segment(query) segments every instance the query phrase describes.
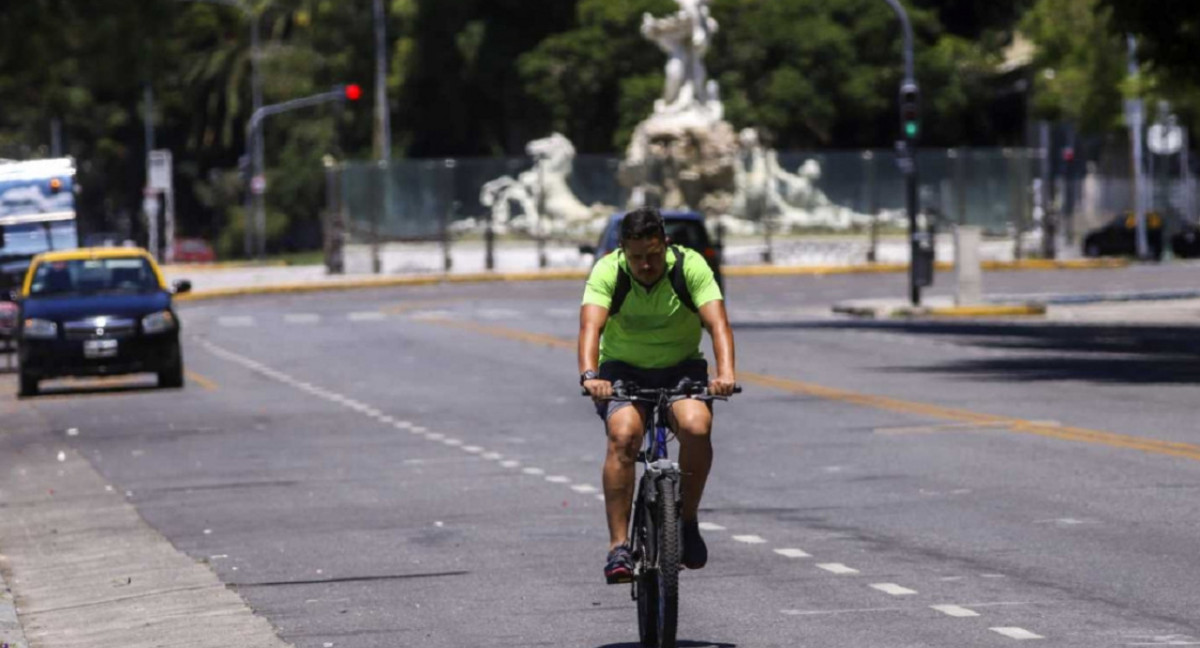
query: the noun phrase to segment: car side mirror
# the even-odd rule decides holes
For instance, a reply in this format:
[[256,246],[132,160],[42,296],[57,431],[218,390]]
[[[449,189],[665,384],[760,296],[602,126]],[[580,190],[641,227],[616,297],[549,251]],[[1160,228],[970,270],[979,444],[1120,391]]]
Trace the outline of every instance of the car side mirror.
[[173,285],[173,294],[183,294],[191,291],[192,285],[190,281],[185,279],[177,280]]
[[581,255],[596,255],[596,246],[592,245],[588,245],[579,245],[578,249]]

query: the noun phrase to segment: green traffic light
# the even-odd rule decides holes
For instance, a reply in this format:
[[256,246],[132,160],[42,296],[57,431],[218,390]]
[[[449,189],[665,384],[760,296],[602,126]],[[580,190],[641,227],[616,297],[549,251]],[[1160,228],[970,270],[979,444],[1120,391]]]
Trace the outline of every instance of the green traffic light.
[[910,138],[914,138],[918,135],[919,127],[917,121],[910,121],[906,122],[904,127],[906,136]]

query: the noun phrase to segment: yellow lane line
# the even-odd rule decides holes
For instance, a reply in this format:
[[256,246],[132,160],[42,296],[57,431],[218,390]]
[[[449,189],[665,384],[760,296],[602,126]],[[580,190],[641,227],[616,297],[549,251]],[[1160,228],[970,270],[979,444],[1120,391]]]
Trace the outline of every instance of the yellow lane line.
[[[1144,453],[1180,457],[1200,461],[1200,445],[1167,441],[995,415],[850,391],[802,381],[751,372],[738,372],[738,382],[881,410],[915,415],[1067,441],[1079,442],[1140,451]],[[576,349],[576,341],[545,334],[533,333],[496,325],[487,325],[444,318],[424,320],[436,324],[488,335],[561,349]]]
[[197,373],[191,370],[185,370],[185,374],[189,382],[192,382],[198,385],[205,390],[210,391],[215,391],[219,388],[216,382]]

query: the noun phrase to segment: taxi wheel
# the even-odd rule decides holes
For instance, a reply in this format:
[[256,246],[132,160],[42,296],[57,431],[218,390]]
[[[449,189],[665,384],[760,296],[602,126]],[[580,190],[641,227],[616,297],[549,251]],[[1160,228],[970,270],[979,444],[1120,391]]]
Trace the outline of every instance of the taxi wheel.
[[39,380],[35,377],[30,376],[22,372],[19,375],[19,396],[23,397],[36,396],[39,391]]
[[158,373],[158,386],[161,388],[179,388],[183,387],[184,381],[184,372],[181,362],[167,370]]

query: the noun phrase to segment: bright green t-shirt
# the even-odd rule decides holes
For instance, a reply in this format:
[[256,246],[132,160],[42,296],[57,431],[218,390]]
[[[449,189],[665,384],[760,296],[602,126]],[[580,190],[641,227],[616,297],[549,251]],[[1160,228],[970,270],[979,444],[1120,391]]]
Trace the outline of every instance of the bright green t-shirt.
[[[704,358],[701,348],[702,328],[700,318],[683,304],[673,290],[668,276],[677,261],[673,250],[668,248],[666,273],[648,289],[630,275],[631,287],[617,315],[608,319],[601,337],[600,363],[615,359],[641,368],[661,368],[673,366],[686,360]],[[618,249],[597,262],[588,279],[582,303],[610,308],[619,272],[629,272],[623,251]],[[693,250],[680,247],[685,259],[684,278],[693,301],[698,308],[711,301],[724,298],[705,258]]]

